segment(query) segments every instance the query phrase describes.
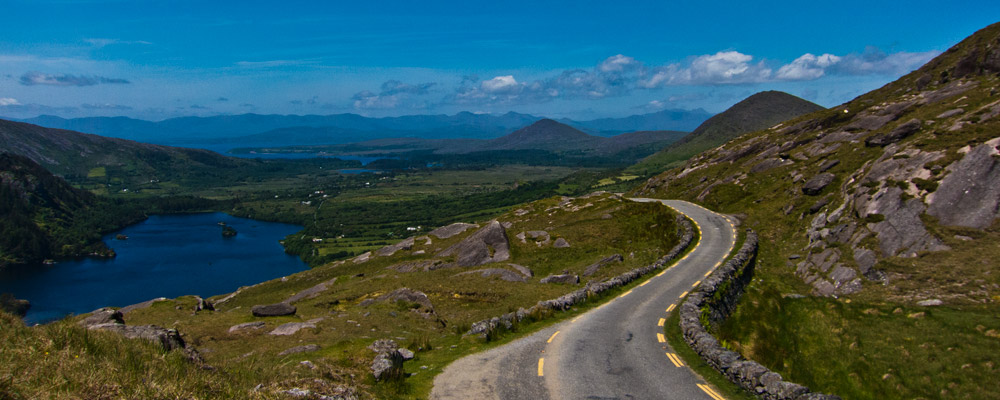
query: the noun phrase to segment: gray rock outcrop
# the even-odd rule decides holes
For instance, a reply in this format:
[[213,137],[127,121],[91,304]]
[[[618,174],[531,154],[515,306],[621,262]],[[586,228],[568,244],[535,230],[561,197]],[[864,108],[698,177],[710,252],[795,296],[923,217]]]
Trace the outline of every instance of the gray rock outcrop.
[[921,121],[917,119],[911,119],[887,133],[875,135],[865,140],[865,144],[870,147],[885,146],[898,142],[910,136],[919,131],[922,125]]
[[557,275],[550,275],[540,280],[540,283],[551,283],[574,284],[578,284],[580,280],[578,275],[572,274],[561,274]]
[[256,330],[265,327],[266,323],[262,321],[255,321],[251,322],[243,323],[231,326],[228,330],[228,333],[232,334],[237,333],[243,331],[252,330]]
[[570,243],[565,239],[560,237],[560,238],[555,239],[554,244],[553,242],[553,247],[558,248],[567,248],[571,247]]
[[261,317],[284,316],[296,314],[296,307],[286,303],[275,303],[277,304],[261,305],[256,305],[252,307],[251,311],[254,316]]
[[508,264],[508,265],[516,270],[527,278],[529,278],[533,277],[533,271],[529,268],[525,266],[520,265],[510,263],[512,264]]
[[584,277],[590,276],[594,274],[601,268],[609,264],[616,262],[621,262],[625,259],[619,254],[615,254],[604,258],[586,267],[583,273]]
[[88,329],[114,332],[131,339],[142,339],[161,344],[165,350],[184,349],[186,344],[177,331],[173,329],[168,329],[153,325],[126,325],[118,323],[106,323],[88,326]]
[[419,304],[423,312],[434,313],[434,308],[429,298],[425,293],[407,288],[403,287],[395,290],[389,293],[385,294],[373,299],[366,299],[359,304],[366,307],[378,302],[389,302],[404,301]]
[[324,318],[318,318],[304,322],[295,322],[282,324],[270,332],[269,335],[280,336],[288,336],[296,333],[303,329],[309,329],[318,327],[314,325]]
[[948,173],[940,183],[936,191],[930,197],[930,203],[927,213],[937,218],[942,225],[961,226],[982,229],[991,226],[994,219],[1000,216],[1000,163],[997,146],[1000,142],[999,138],[973,148],[959,161],[948,167]]
[[312,298],[317,296],[324,291],[328,289],[329,286],[334,284],[337,279],[335,276],[335,278],[325,281],[305,290],[301,291],[286,299],[283,303],[290,304],[294,303],[301,300],[306,299]]
[[397,252],[403,250],[410,250],[414,246],[415,242],[415,237],[410,237],[395,244],[386,246],[379,249],[375,251],[375,255],[384,257],[393,255]]
[[482,277],[487,278],[492,276],[496,276],[505,281],[516,282],[526,282],[528,277],[513,271],[501,268],[487,268],[478,270],[463,272],[455,275],[458,276],[476,274],[480,275]]
[[320,350],[320,346],[315,344],[307,344],[309,345],[296,346],[283,351],[277,355],[281,356],[300,353],[307,352],[314,352]]
[[493,221],[461,241],[439,253],[438,256],[443,257],[456,256],[455,265],[465,267],[476,266],[488,263],[504,261],[510,258],[509,242],[506,236],[506,231],[498,221]]
[[461,233],[469,229],[478,227],[478,225],[466,223],[454,223],[449,225],[437,228],[429,232],[429,235],[432,235],[440,239],[446,239],[452,237]]

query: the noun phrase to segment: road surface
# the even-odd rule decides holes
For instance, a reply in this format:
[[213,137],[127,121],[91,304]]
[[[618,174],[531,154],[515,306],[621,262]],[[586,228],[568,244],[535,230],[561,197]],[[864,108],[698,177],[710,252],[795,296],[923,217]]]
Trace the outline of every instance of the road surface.
[[692,218],[700,232],[700,239],[694,250],[673,266],[618,297],[569,321],[565,321],[500,347],[467,356],[452,363],[435,379],[431,399],[459,399],[696,399],[719,400],[723,399],[676,356],[662,336],[664,319],[678,308],[682,298],[723,261],[735,245],[735,228],[726,217],[685,201],[638,198],[634,201],[658,201]]

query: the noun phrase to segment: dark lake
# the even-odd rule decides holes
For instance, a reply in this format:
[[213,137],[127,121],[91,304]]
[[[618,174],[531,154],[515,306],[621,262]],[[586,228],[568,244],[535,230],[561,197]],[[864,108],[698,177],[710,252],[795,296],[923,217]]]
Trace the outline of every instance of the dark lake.
[[[115,259],[64,260],[54,265],[30,266],[0,273],[0,293],[6,292],[30,301],[31,307],[25,319],[29,325],[54,320],[69,314],[85,313],[104,306],[120,307],[159,297],[173,298],[185,295],[198,295],[205,297],[231,292],[238,288],[298,272],[309,268],[297,257],[285,254],[279,241],[289,234],[302,230],[300,226],[267,222],[235,217],[222,213],[202,213],[198,214],[155,215],[142,222],[105,236],[104,241],[118,253]],[[222,238],[220,221],[232,226],[239,233],[233,238]],[[127,234],[128,240],[115,240],[115,234]]]

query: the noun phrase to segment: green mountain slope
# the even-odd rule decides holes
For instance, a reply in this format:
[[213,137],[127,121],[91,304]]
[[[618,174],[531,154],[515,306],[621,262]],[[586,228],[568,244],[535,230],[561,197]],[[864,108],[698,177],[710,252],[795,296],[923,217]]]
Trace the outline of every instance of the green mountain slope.
[[106,201],[100,200],[90,193],[76,189],[28,158],[0,152],[0,217],[0,264],[0,268],[13,264],[41,262],[45,259],[93,254],[103,256],[113,256],[113,252],[100,241],[100,233],[105,230],[143,218],[141,213],[113,212]]
[[689,158],[701,152],[722,144],[743,134],[767,128],[786,120],[811,112],[823,109],[823,107],[789,94],[777,91],[768,91],[755,94],[734,105],[725,111],[710,118],[685,137],[660,151],[647,157],[634,166],[630,167],[627,171],[641,174],[652,173],[681,165]]
[[315,166],[340,168],[361,166],[357,161],[325,160],[250,160],[223,156],[212,151],[155,145],[64,130],[47,128],[31,124],[0,120],[0,150],[29,158],[75,185],[98,192],[162,188],[219,186],[257,179],[275,174],[294,175],[294,171],[304,170],[315,171]]
[[761,235],[761,252],[756,277],[733,318],[716,331],[731,346],[793,381],[846,398],[1000,398],[991,385],[1000,364],[1000,290],[1000,213],[1000,24],[994,24],[974,34],[916,71],[838,107],[809,114],[771,128],[748,134],[694,157],[683,166],[650,179],[638,193],[696,201],[716,210],[736,214]]

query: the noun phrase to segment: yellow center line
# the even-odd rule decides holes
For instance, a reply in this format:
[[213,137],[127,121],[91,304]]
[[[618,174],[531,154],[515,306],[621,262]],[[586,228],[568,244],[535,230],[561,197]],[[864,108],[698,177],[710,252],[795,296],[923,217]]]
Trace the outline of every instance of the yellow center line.
[[649,283],[649,280],[648,280],[644,282],[639,285],[639,287],[640,287],[644,286]]
[[708,271],[704,274],[704,277],[707,277],[714,271],[710,270]]
[[715,400],[726,400],[722,396],[717,393],[707,385],[701,384],[697,384],[698,387]]
[[676,306],[676,304],[671,304],[665,311],[668,313],[674,310]]
[[538,376],[544,376],[543,373],[544,358],[539,358],[538,365]]
[[632,290],[630,290],[626,292],[619,296],[619,298],[625,297],[626,296],[632,292]]
[[547,343],[551,343],[556,336],[561,332],[559,331],[557,331],[553,333],[547,341]]
[[665,337],[663,333],[657,333],[657,339],[659,343],[663,343],[666,342]]
[[663,270],[663,271],[659,273],[655,276],[658,276],[656,277],[664,275],[666,272],[666,270]]
[[657,325],[661,327],[664,326],[665,320],[665,318],[659,318],[658,323]]
[[688,291],[686,291],[682,293],[679,297],[680,298],[684,298],[688,293]]
[[683,363],[676,354],[672,353],[666,353],[667,356],[670,361],[677,367],[683,367]]
[[692,285],[692,288],[697,287],[701,282],[701,280],[697,281]]
[[576,317],[571,320],[571,323],[574,323],[582,317],[582,315],[580,315]]

